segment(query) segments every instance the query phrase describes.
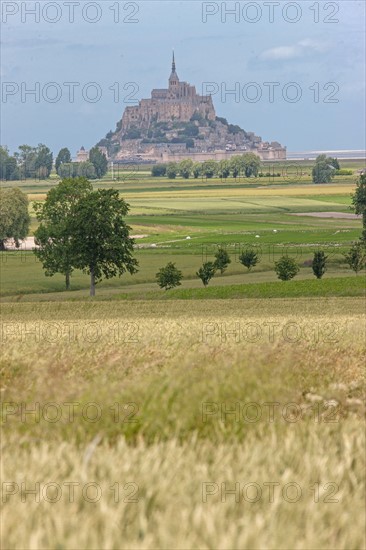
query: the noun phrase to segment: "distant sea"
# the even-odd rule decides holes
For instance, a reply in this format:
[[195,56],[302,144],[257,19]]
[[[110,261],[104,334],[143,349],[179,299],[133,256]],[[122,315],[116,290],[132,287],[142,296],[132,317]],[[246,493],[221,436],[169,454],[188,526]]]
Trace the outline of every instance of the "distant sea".
[[318,155],[322,154],[326,154],[328,156],[335,157],[339,159],[366,159],[366,150],[328,150],[324,151],[305,151],[295,152],[287,151],[287,160],[311,160],[315,159]]

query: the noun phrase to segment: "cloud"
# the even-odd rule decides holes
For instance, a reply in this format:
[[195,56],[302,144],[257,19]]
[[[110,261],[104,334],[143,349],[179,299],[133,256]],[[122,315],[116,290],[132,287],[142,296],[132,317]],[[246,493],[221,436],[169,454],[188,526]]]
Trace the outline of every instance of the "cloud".
[[329,47],[328,43],[306,38],[292,45],[275,47],[264,51],[259,55],[259,59],[265,61],[278,61],[301,58],[310,54],[321,53],[326,51]]

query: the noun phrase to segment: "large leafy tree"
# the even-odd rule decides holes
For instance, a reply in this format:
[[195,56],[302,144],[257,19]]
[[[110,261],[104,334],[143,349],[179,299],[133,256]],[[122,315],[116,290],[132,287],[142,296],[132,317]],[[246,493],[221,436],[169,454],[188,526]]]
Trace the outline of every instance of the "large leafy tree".
[[90,275],[90,296],[95,296],[95,285],[104,277],[108,279],[115,276],[120,276],[127,271],[132,274],[137,271],[138,262],[133,256],[133,247],[134,241],[130,236],[130,227],[124,222],[129,210],[129,205],[119,197],[118,191],[111,189],[104,189],[85,194],[73,207],[69,227],[71,238],[70,243],[74,258],[75,266]]
[[366,246],[366,174],[362,174],[357,182],[356,186],[356,190],[352,197],[353,206],[355,213],[362,216],[362,221],[363,229],[361,239]]
[[317,157],[316,160],[315,165],[312,170],[312,179],[314,183],[329,183],[333,178],[335,174],[336,170],[336,166],[340,167],[337,160],[322,154]]
[[53,155],[51,151],[47,146],[43,144],[39,144],[35,151],[36,156],[34,164],[34,167],[36,171],[36,175],[41,179],[48,178],[52,170],[53,162]]
[[10,156],[7,147],[0,147],[0,179],[8,181],[11,180],[16,180],[20,179],[20,176],[16,158],[14,156]]
[[240,158],[242,166],[242,170],[243,174],[245,174],[246,177],[257,176],[259,171],[260,165],[260,158],[256,155],[253,153],[244,153]]
[[59,152],[56,159],[55,164],[56,172],[59,173],[59,169],[61,165],[67,163],[71,163],[72,159],[71,158],[71,154],[68,148],[62,148]]
[[193,161],[190,159],[183,159],[179,164],[179,172],[181,176],[185,179],[189,179],[190,176],[192,172],[193,165]]
[[213,160],[207,160],[202,163],[201,170],[202,175],[207,178],[213,178],[216,172],[217,166],[216,162]]
[[35,254],[41,261],[45,270],[46,276],[52,276],[56,273],[61,273],[65,275],[66,289],[70,289],[70,276],[74,269],[74,249],[71,243],[71,227],[70,223],[75,206],[81,198],[92,192],[92,186],[86,178],[68,178],[63,180],[55,187],[48,192],[46,199],[43,203],[36,203],[34,207],[36,212],[37,220],[41,223],[35,233],[36,244],[40,247],[34,250]]
[[15,153],[16,158],[20,166],[21,174],[22,177],[25,178],[35,177],[36,168],[35,166],[37,157],[37,153],[35,148],[25,144],[18,147],[19,152]]
[[20,244],[19,241],[25,238],[28,233],[30,221],[30,217],[28,211],[28,200],[27,195],[23,193],[20,189],[17,188],[13,189],[0,189],[0,250],[5,250],[6,240],[12,238],[18,248]]
[[103,177],[107,173],[108,167],[108,161],[104,153],[102,153],[98,147],[95,147],[90,150],[89,157],[89,161],[94,165],[96,176],[99,178]]
[[232,174],[233,177],[236,178],[240,176],[243,166],[240,156],[233,156],[230,160],[230,167]]

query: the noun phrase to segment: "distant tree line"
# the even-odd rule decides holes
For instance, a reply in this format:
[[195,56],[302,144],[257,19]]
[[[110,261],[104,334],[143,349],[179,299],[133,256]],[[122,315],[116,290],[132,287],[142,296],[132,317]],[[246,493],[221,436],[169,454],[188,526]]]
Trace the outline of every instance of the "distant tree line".
[[[0,179],[6,181],[13,181],[24,180],[29,178],[36,179],[48,179],[53,168],[53,154],[49,148],[44,144],[40,144],[36,147],[25,145],[19,146],[18,151],[11,156],[7,147],[0,146]],[[103,177],[107,173],[108,167],[108,162],[105,154],[100,151],[98,147],[93,147],[89,154],[89,160],[85,162],[72,162],[70,150],[66,148],[62,148],[56,157],[55,164],[56,173],[60,176],[61,179],[76,177],[86,177],[90,179],[95,179]]]
[[11,155],[9,154],[9,150],[5,147],[0,146],[0,180],[12,181],[23,180],[28,178],[47,179],[52,171],[53,161],[53,155],[49,148],[44,144],[40,144],[36,147],[32,147],[28,145],[22,145],[18,147],[18,151]]
[[225,179],[231,176],[235,178],[241,175],[247,177],[257,177],[260,173],[260,158],[253,153],[245,153],[245,154],[234,156],[229,160],[220,160],[222,161],[209,160],[202,162],[194,162],[190,159],[185,159],[178,163],[172,162],[165,164],[157,164],[152,167],[151,173],[153,177],[166,177],[170,179],[174,179],[179,175],[186,180],[192,177],[196,179],[200,177],[210,178],[217,177]]

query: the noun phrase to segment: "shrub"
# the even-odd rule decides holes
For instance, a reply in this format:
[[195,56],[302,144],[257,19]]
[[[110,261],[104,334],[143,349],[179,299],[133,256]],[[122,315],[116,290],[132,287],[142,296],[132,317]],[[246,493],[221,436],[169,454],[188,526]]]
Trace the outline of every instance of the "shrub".
[[275,264],[275,271],[279,279],[286,281],[291,279],[296,276],[300,269],[298,265],[294,259],[288,256],[282,256]]

